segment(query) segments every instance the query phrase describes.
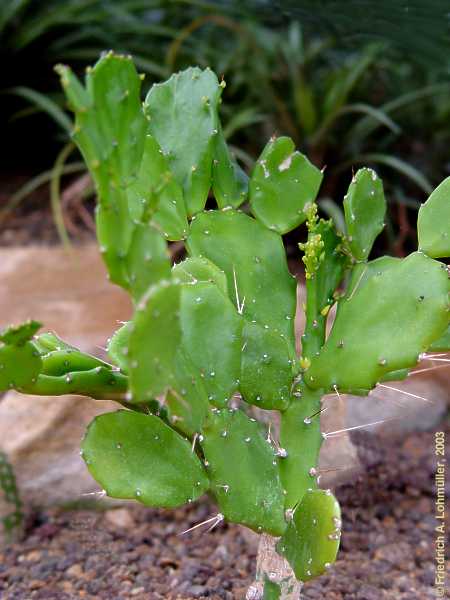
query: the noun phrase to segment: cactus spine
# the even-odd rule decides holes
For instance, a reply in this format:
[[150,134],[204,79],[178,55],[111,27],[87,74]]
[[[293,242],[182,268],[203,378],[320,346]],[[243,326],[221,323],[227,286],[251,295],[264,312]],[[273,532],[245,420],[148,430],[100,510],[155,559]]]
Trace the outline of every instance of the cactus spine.
[[[87,74],[84,87],[68,67],[58,67],[63,87],[75,117],[74,137],[86,161],[98,191],[97,229],[100,246],[111,280],[130,292],[135,308],[133,319],[114,334],[107,346],[113,365],[96,360],[46,334],[34,338],[39,324],[2,333],[0,390],[11,386],[29,393],[79,393],[96,398],[113,398],[129,409],[98,416],[88,428],[82,449],[89,470],[110,496],[134,499],[147,505],[170,507],[193,501],[208,490],[220,506],[220,518],[248,526],[264,536],[280,570],[275,576],[263,566],[252,598],[294,598],[300,589],[289,574],[284,586],[280,572],[285,557],[299,582],[323,573],[335,561],[340,539],[340,508],[330,492],[317,489],[318,456],[323,439],[320,430],[321,397],[328,392],[351,392],[365,396],[381,379],[403,377],[427,348],[448,343],[449,283],[444,264],[434,259],[450,255],[448,232],[441,229],[449,208],[445,181],[424,206],[418,223],[421,250],[404,259],[383,258],[368,262],[371,247],[382,226],[385,206],[382,184],[373,171],[364,168],[356,174],[344,202],[347,234],[338,236],[332,222],[319,219],[315,200],[323,174],[295,149],[289,138],[271,139],[248,178],[235,163],[224,140],[218,112],[223,85],[210,70],[188,69],[151,89],[142,107],[139,96],[141,80],[130,58],[107,53]],[[307,279],[306,320],[301,357],[295,353],[296,282],[289,272],[281,235],[307,221],[308,238],[301,246]],[[280,438],[253,418],[252,405],[264,410],[280,411]],[[185,239],[188,258],[171,268],[168,256],[167,241]],[[326,328],[330,308],[337,303],[337,317],[328,338]],[[217,202],[217,209],[203,210],[211,189]],[[238,209],[249,198],[248,212]]]

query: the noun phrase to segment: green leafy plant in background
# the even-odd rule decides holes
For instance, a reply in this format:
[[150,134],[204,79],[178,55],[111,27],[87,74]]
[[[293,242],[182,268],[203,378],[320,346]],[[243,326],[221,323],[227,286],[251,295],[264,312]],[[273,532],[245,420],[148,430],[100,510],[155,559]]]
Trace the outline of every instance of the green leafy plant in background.
[[[215,498],[220,511],[207,522],[217,524],[224,519],[256,530],[271,555],[271,568],[260,570],[247,598],[296,598],[302,583],[326,571],[336,559],[342,527],[339,504],[330,491],[318,488],[318,455],[327,434],[320,430],[321,399],[325,394],[347,392],[364,396],[382,380],[403,378],[428,348],[445,345],[449,318],[449,282],[446,266],[437,259],[450,255],[449,222],[450,180],[445,180],[431,195],[418,214],[419,249],[404,259],[389,257],[368,261],[372,245],[382,228],[386,205],[382,183],[374,171],[365,167],[355,174],[344,199],[346,234],[338,234],[332,222],[319,219],[315,200],[324,175],[285,136],[269,140],[249,178],[238,167],[225,141],[218,112],[224,85],[210,69],[190,68],[151,88],[143,104],[140,99],[141,79],[129,57],[107,53],[88,71],[84,86],[67,66],[57,67],[68,102],[75,115],[73,135],[94,180],[98,197],[96,216],[98,242],[111,280],[129,292],[134,302],[134,317],[111,337],[108,347],[111,364],[79,351],[50,333],[38,334],[40,324],[34,321],[5,330],[0,336],[0,389],[14,388],[29,394],[79,394],[118,401],[123,409],[94,418],[82,443],[82,455],[90,472],[110,497],[136,500],[146,505],[170,508],[195,501],[207,492]],[[282,237],[306,221],[309,236],[301,245],[306,274],[305,326],[300,357],[296,352],[294,321],[297,306],[296,281],[289,272]],[[185,241],[188,257],[172,267],[168,252],[168,241]],[[279,412],[279,433],[255,418],[267,411]],[[330,334],[326,336],[327,315],[335,303],[338,309]],[[211,192],[217,206],[211,210],[204,208]]]
[[[232,141],[237,158],[250,172],[260,147],[260,139],[276,133],[289,135],[300,149],[317,164],[327,165],[327,178],[318,204],[322,212],[334,218],[338,227],[344,224],[340,197],[347,182],[345,178],[351,165],[367,163],[383,170],[391,204],[386,214],[386,238],[379,243],[400,255],[415,243],[413,226],[397,237],[397,230],[409,209],[414,220],[421,193],[429,194],[433,184],[442,178],[449,137],[449,84],[443,61],[435,58],[446,55],[434,31],[441,30],[443,3],[437,1],[424,12],[419,2],[408,2],[408,12],[399,7],[389,7],[390,27],[378,28],[386,9],[383,3],[365,3],[363,8],[353,1],[337,9],[331,1],[319,7],[306,0],[297,3],[281,2],[286,12],[268,15],[264,2],[215,2],[211,5],[185,2],[181,11],[178,3],[88,0],[48,1],[42,4],[25,1],[11,3],[0,11],[0,30],[4,63],[23,61],[24,67],[14,70],[6,91],[22,97],[24,109],[12,114],[11,133],[25,119],[44,111],[55,121],[58,137],[66,141],[52,166],[19,188],[0,211],[0,223],[8,219],[16,205],[37,188],[50,182],[51,205],[59,237],[67,242],[60,202],[60,180],[83,170],[69,142],[70,120],[64,110],[64,99],[53,80],[44,76],[33,84],[33,73],[24,77],[25,68],[40,59],[33,72],[46,73],[55,61],[70,60],[80,70],[106,48],[132,53],[137,67],[153,81],[164,79],[173,71],[191,64],[211,67],[226,78],[228,85],[228,103],[223,109],[225,139]],[[352,24],[358,11],[358,31],[367,30],[364,38],[356,41]],[[93,186],[84,178],[86,196],[93,196]],[[416,53],[411,53],[411,40],[415,38]],[[416,151],[425,142],[428,151]]]

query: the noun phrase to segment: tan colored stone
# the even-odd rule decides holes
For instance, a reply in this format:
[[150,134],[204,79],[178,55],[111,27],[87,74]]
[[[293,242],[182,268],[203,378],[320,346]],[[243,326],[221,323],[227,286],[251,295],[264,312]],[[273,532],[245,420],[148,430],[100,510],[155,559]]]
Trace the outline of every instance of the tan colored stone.
[[[369,431],[377,431],[384,435],[406,434],[415,431],[431,430],[441,422],[448,409],[450,398],[450,369],[440,369],[429,371],[422,371],[430,367],[433,363],[425,360],[416,370],[418,374],[411,374],[405,381],[387,382],[376,387],[368,397],[359,397],[349,396],[347,400],[347,408],[348,414],[347,423],[349,427],[362,425],[379,421],[385,421],[367,429]],[[441,367],[441,361],[434,364]]]
[[[100,355],[108,337],[118,328],[118,322],[131,317],[131,304],[125,291],[107,281],[106,271],[96,246],[92,244],[67,251],[60,247],[0,248],[0,327],[33,318],[42,322],[45,330],[53,330],[62,338],[88,352]],[[79,445],[87,424],[97,415],[105,411],[115,410],[119,405],[111,402],[97,401],[74,396],[46,397],[25,396],[12,391],[5,394],[0,401],[0,446],[7,454],[14,467],[23,501],[43,505],[80,499],[84,493],[98,489],[79,455]]]
[[[348,431],[340,435],[324,440],[321,449],[319,460],[319,483],[321,488],[333,488],[354,478],[360,469],[361,465],[357,454],[357,450],[351,440]],[[321,415],[321,429],[324,434],[333,431],[345,430],[347,426],[347,402],[345,396],[328,395],[324,397],[321,407],[325,409]]]
[[106,340],[117,327],[118,321],[128,319],[131,314],[131,305],[127,294],[119,287],[111,284],[107,281],[105,268],[95,245],[86,245],[67,250],[60,247],[40,247],[6,248],[0,249],[0,328],[10,324],[33,318],[42,322],[45,329],[53,330],[61,337],[86,351],[92,351],[95,346],[104,346]]
[[105,511],[105,519],[112,525],[119,528],[130,529],[135,526],[135,522],[129,510],[125,508],[116,508]]
[[70,577],[78,578],[83,577],[84,573],[84,572],[80,564],[76,563],[70,567],[66,570],[66,574]]
[[79,454],[80,443],[89,422],[97,415],[103,412],[117,409],[119,405],[108,401],[95,401],[77,396],[45,397],[28,396],[10,390],[0,403],[0,438],[3,448],[15,470],[18,486],[24,501],[45,505],[82,499],[84,494],[98,489]]

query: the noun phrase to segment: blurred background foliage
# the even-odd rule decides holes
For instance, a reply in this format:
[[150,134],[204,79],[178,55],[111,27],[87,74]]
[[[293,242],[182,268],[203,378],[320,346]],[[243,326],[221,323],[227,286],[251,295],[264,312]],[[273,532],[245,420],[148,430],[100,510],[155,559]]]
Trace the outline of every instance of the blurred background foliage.
[[3,67],[0,97],[3,157],[1,167],[0,226],[15,235],[25,220],[38,237],[43,213],[51,208],[53,222],[63,240],[92,228],[92,185],[70,140],[71,117],[66,108],[53,67],[56,62],[69,62],[80,74],[107,49],[132,54],[139,70],[146,74],[143,92],[152,84],[189,65],[210,66],[227,81],[222,114],[225,133],[239,160],[248,172],[271,134],[289,135],[317,166],[326,168],[326,179],[320,195],[320,207],[340,224],[342,219],[340,205],[354,169],[363,163],[374,167],[384,179],[389,208],[386,232],[381,241],[383,249],[401,255],[414,244],[414,213],[432,188],[450,173],[450,6],[447,1],[338,0],[235,0],[207,2],[200,0],[0,0],[0,54]]

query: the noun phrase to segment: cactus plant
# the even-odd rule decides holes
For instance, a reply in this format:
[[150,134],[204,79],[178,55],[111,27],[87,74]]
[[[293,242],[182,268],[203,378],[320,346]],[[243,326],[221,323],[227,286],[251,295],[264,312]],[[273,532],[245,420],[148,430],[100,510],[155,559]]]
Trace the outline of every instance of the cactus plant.
[[[223,85],[211,70],[188,69],[153,87],[142,106],[140,99],[141,80],[130,58],[107,53],[87,73],[84,87],[67,66],[57,68],[75,120],[74,137],[92,174],[98,194],[97,225],[99,243],[111,280],[129,291],[134,302],[134,317],[109,340],[110,364],[75,349],[52,334],[36,334],[40,324],[31,322],[2,333],[0,389],[12,387],[29,394],[75,393],[118,401],[122,410],[96,417],[88,429],[81,450],[89,471],[111,497],[133,498],[148,506],[172,507],[196,500],[206,491],[216,499],[220,512],[216,519],[239,523],[276,540],[270,543],[275,558],[290,563],[291,575],[263,568],[248,598],[297,598],[300,582],[322,574],[335,561],[340,539],[340,509],[331,492],[318,489],[318,457],[324,438],[320,429],[321,398],[328,393],[351,392],[365,397],[380,381],[404,376],[426,350],[448,344],[449,282],[445,264],[435,259],[450,255],[448,214],[450,178],[440,185],[421,209],[418,222],[420,248],[405,259],[386,257],[368,260],[374,240],[383,227],[385,202],[382,183],[371,169],[357,171],[344,201],[347,233],[338,235],[332,223],[318,218],[316,200],[323,173],[295,149],[291,140],[283,137],[269,141],[249,178],[236,166],[223,137],[218,111]],[[289,271],[281,235],[306,222],[308,235],[301,247],[306,274],[306,324],[300,357],[295,350],[296,281]],[[184,239],[188,258],[171,267],[167,241]],[[266,410],[280,413],[280,433],[254,418]],[[337,315],[328,337],[326,327],[330,309],[337,303]],[[218,208],[204,210],[211,191]]]
[[6,454],[0,449],[0,502],[1,510],[0,521],[1,525],[0,532],[0,539],[10,542],[18,539],[22,535],[24,517],[22,509],[22,504],[13,468]]

